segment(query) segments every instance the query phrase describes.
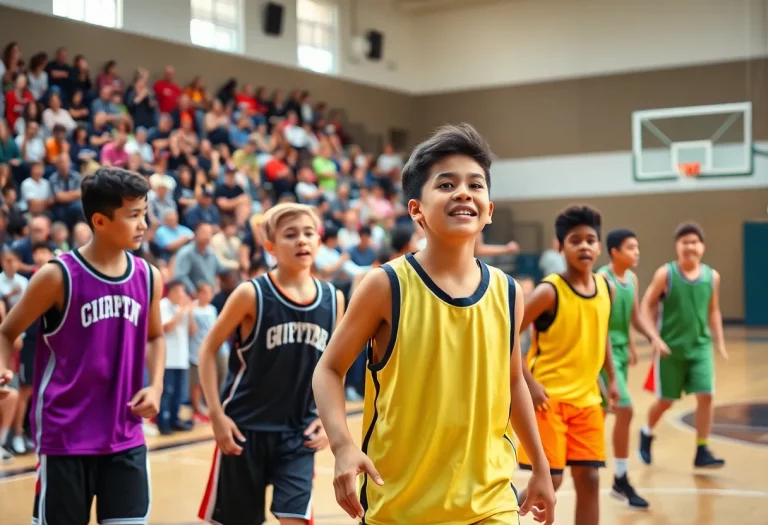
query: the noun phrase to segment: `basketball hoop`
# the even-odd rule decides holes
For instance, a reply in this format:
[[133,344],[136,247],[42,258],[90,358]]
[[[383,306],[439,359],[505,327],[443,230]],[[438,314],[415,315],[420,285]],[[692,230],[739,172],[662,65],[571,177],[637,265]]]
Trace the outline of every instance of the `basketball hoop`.
[[678,169],[680,174],[686,177],[693,178],[698,177],[700,173],[700,167],[701,167],[699,162],[686,162],[684,163],[678,163]]

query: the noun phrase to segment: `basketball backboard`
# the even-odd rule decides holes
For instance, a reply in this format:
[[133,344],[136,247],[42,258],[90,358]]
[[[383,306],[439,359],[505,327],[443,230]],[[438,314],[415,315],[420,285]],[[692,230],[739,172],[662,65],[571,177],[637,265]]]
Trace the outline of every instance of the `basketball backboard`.
[[635,111],[632,115],[633,164],[635,180],[640,182],[678,179],[684,176],[680,169],[681,164],[696,163],[700,165],[700,177],[744,176],[753,174],[752,119],[752,106],[750,102]]

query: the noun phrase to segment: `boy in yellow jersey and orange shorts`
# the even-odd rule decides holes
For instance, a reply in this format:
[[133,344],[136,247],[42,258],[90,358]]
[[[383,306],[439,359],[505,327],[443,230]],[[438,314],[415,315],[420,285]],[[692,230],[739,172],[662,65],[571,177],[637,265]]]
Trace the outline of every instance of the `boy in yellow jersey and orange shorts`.
[[[611,406],[619,400],[609,339],[609,320],[611,311],[612,289],[606,277],[592,272],[600,251],[601,216],[598,211],[587,206],[572,206],[560,213],[555,222],[556,236],[566,261],[565,273],[547,275],[527,300],[521,329],[525,330],[532,322],[535,329],[524,372],[536,410],[537,423],[556,489],[561,485],[565,467],[570,466],[577,496],[575,525],[596,525],[599,521],[599,481],[598,468],[605,466],[604,417],[598,379],[603,369],[608,379],[608,392]],[[530,468],[531,462],[527,447],[524,443],[518,455],[521,468]]]
[[[518,335],[524,307],[519,284],[501,271],[474,258],[476,237],[491,220],[493,205],[489,196],[491,153],[484,139],[470,125],[446,126],[415,149],[403,172],[403,191],[410,215],[423,229],[428,240],[426,249],[399,257],[368,273],[352,297],[348,309],[313,374],[316,403],[335,457],[334,486],[337,502],[350,516],[370,525],[482,524],[487,525],[518,524],[519,516],[531,512],[537,519],[550,525],[554,520],[554,488],[538,434],[532,400],[523,376]],[[370,340],[361,450],[352,439],[346,421],[343,378],[360,349]],[[534,473],[528,484],[528,498],[519,505],[511,478],[516,464],[513,431],[529,450]],[[363,473],[361,487],[356,486],[357,475]]]

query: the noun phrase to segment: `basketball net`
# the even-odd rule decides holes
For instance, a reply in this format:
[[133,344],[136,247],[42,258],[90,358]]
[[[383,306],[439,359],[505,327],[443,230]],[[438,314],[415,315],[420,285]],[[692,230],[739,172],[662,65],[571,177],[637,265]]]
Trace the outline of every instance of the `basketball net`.
[[684,163],[678,163],[678,169],[681,175],[690,178],[697,178],[700,174],[700,162],[688,162]]

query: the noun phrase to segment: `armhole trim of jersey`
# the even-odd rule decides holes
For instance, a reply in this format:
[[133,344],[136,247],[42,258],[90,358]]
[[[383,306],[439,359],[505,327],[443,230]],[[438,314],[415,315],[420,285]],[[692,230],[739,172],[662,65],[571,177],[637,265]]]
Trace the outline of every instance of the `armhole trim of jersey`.
[[[251,279],[249,282],[253,285],[256,296],[256,307],[257,313],[254,327],[248,337],[242,342],[238,351],[244,352],[250,349],[250,348],[258,337],[263,317],[263,296],[261,286],[256,279]],[[240,327],[238,326],[237,330],[239,331]]]
[[328,286],[330,292],[331,302],[331,315],[332,313],[331,324],[328,338],[329,342],[333,334],[337,323],[337,309],[338,303],[337,290],[335,286],[329,282],[324,283]]
[[59,313],[54,306],[50,309],[41,317],[44,336],[51,336],[58,332],[63,325],[68,315],[71,303],[72,287],[72,282],[70,273],[64,262],[57,258],[55,258],[48,262],[59,266],[63,273],[63,289],[64,295],[63,310]]
[[510,275],[505,273],[508,284],[508,297],[510,321],[510,353],[513,350],[516,337],[516,321],[515,317],[516,297],[516,287],[515,280]]
[[[600,274],[604,282],[606,287],[606,291],[611,305],[613,305],[614,298],[614,294],[617,292],[616,288],[618,285],[614,285],[613,293],[612,293],[610,284],[608,280],[608,277],[602,274]],[[629,279],[632,279],[631,275],[629,275]]]
[[672,282],[672,273],[674,270],[674,265],[671,263],[666,263],[665,266],[667,273],[665,281],[665,288],[660,295],[659,300],[661,302],[668,298],[671,292]]
[[147,278],[148,282],[148,292],[149,304],[151,305],[153,300],[154,290],[154,277],[151,265],[144,259],[142,260],[147,270],[148,276]]
[[555,295],[554,311],[550,314],[545,312],[532,322],[538,336],[539,333],[546,332],[554,323],[557,317],[559,306],[559,293],[556,285],[550,281],[541,281],[541,284],[548,284],[553,288]]
[[388,264],[380,266],[386,273],[390,281],[391,297],[391,329],[390,338],[384,355],[379,363],[374,363],[373,358],[373,343],[369,342],[368,347],[369,369],[374,372],[382,370],[390,358],[395,346],[398,334],[399,326],[399,319],[401,311],[401,293],[399,280],[395,270]]

